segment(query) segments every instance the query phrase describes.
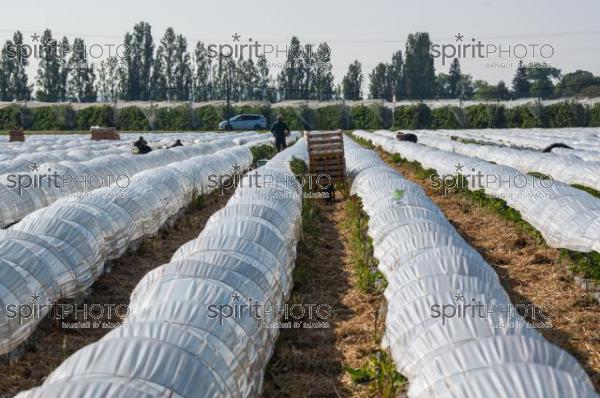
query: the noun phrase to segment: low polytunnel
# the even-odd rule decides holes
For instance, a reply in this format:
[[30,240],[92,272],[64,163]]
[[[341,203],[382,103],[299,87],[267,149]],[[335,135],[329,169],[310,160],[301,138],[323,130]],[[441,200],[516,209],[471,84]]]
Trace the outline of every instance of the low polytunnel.
[[[569,184],[578,184],[592,188],[600,191],[600,163],[585,161],[573,156],[563,156],[552,153],[546,153],[538,151],[525,149],[517,149],[492,145],[467,144],[449,139],[434,133],[423,131],[410,131],[418,136],[419,142],[425,145],[446,151],[455,152],[459,154],[484,160],[511,167],[525,174],[532,172],[541,173],[550,176],[554,179]],[[380,134],[387,134],[383,130]]]
[[[161,160],[157,157],[145,164],[152,170],[137,172],[130,180],[128,186],[121,188],[116,186],[97,189],[87,195],[61,198],[48,206],[34,210],[8,229],[0,230],[0,311],[4,311],[9,306],[32,302],[32,297],[37,297],[36,302],[45,303],[78,296],[85,292],[104,271],[106,261],[120,257],[132,245],[144,237],[155,234],[169,219],[176,216],[192,199],[194,194],[206,194],[216,189],[203,185],[208,173],[228,174],[234,165],[243,173],[252,165],[252,155],[249,147],[232,147],[209,155],[201,143],[198,148],[191,147],[179,150],[177,154]],[[51,306],[41,307],[39,317],[26,319],[4,316],[0,316],[0,355],[9,353],[32,334],[38,322],[45,317]],[[127,171],[138,170],[138,167],[130,167],[131,162],[125,161]],[[278,254],[293,255],[282,249]],[[114,170],[120,166],[110,165]]]
[[[590,380],[581,366],[570,354],[548,342],[515,310],[492,268],[457,232],[420,188],[389,167],[372,151],[363,149],[350,140],[345,140],[347,168],[354,176],[351,192],[361,198],[364,210],[369,217],[368,232],[373,239],[374,255],[387,281],[385,296],[388,304],[383,345],[389,349],[398,371],[409,378],[408,397],[483,397],[492,396],[515,397],[597,397]],[[360,132],[358,136],[388,147],[395,147],[376,135]],[[485,312],[469,312],[464,308],[484,308]]]
[[399,142],[390,138],[389,132],[385,131],[370,133],[363,131],[355,131],[356,136],[371,141],[390,153],[398,154],[410,161],[419,161],[424,168],[433,169],[437,172],[440,180],[432,180],[432,184],[442,185],[446,177],[464,176],[467,183],[466,187],[472,190],[482,190],[490,196],[504,200],[510,207],[518,211],[524,220],[540,232],[549,246],[581,252],[600,251],[600,200],[586,192],[557,181],[549,181],[525,174],[511,167],[491,163],[484,160],[409,142]]
[[[199,237],[183,245],[174,255],[171,262],[153,270],[142,279],[132,293],[127,325],[114,330],[97,342],[81,349],[69,358],[50,375],[41,387],[19,394],[20,397],[58,397],[69,391],[79,396],[96,397],[119,390],[127,379],[127,397],[194,397],[201,391],[204,397],[239,397],[260,395],[264,369],[272,353],[278,333],[278,327],[265,327],[264,322],[278,322],[281,313],[274,311],[266,312],[263,318],[252,316],[230,316],[215,309],[242,303],[260,303],[278,309],[289,296],[292,285],[292,273],[301,226],[301,187],[292,183],[295,179],[288,163],[294,156],[307,161],[306,143],[302,140],[294,146],[280,153],[257,171],[268,183],[263,186],[250,185],[248,179],[241,179],[238,188],[225,207],[210,218]],[[210,170],[222,173],[231,172],[231,159],[244,168],[252,161],[237,148],[227,155],[227,170]],[[189,162],[181,171],[192,176],[193,181],[206,177],[202,170],[195,170]]]

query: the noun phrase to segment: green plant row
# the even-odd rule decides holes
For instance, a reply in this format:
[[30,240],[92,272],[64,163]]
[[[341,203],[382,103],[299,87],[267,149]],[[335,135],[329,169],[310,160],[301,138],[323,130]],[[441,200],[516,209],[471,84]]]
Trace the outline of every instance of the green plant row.
[[[472,191],[467,188],[468,184],[465,181],[461,182],[453,182],[449,181],[448,185],[455,187],[454,191],[481,207],[491,210],[502,218],[515,224],[524,232],[541,244],[544,242],[543,236],[530,224],[522,218],[520,212],[508,206],[504,200],[487,195],[483,190]],[[595,252],[585,253],[565,249],[561,249],[561,257],[568,260],[570,270],[579,275],[585,278],[592,279],[596,281],[600,281],[600,253]],[[403,158],[397,154],[390,156],[393,162],[409,166],[415,173],[416,177],[422,180],[430,181],[430,177],[437,172],[432,169],[425,169],[419,162],[415,161],[411,162]],[[583,186],[573,185],[577,188],[582,189],[595,196],[600,196],[599,192]],[[537,173],[528,173],[539,178],[547,178],[547,176]],[[361,144],[366,140],[356,140]],[[465,178],[460,175],[454,178]]]
[[352,196],[347,200],[346,210],[345,227],[349,233],[349,242],[352,253],[352,263],[357,273],[359,289],[366,293],[375,294],[381,294],[384,290],[387,284],[383,276],[377,267],[377,261],[373,256],[373,250],[372,240],[368,235],[368,217],[362,208],[361,200],[357,196]]
[[[381,295],[385,289],[387,282],[377,267],[377,261],[373,256],[373,247],[372,240],[368,235],[368,215],[364,212],[361,200],[356,196],[349,196],[349,192],[346,192],[347,200],[345,211],[344,227],[348,233],[353,266],[357,274],[357,285],[360,290],[370,294]],[[344,369],[349,375],[353,383],[367,385],[369,390],[373,395],[388,398],[396,397],[406,388],[407,379],[397,371],[396,367],[389,353],[383,350],[378,350],[371,355],[368,362],[359,368],[345,367]]]

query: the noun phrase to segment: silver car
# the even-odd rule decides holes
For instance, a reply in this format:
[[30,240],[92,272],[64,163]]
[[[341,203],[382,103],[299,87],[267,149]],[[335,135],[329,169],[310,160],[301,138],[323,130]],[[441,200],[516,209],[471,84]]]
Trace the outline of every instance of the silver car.
[[257,114],[243,114],[232,117],[228,120],[225,120],[219,123],[219,129],[232,129],[237,130],[241,129],[250,130],[256,130],[267,129],[267,121],[265,116]]

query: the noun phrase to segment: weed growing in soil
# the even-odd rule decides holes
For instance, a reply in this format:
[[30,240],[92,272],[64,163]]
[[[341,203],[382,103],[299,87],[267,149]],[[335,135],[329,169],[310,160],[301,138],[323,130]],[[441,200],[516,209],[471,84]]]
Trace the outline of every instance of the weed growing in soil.
[[374,353],[366,364],[359,368],[345,367],[345,371],[349,374],[353,382],[357,384],[368,384],[373,394],[386,398],[397,397],[400,391],[405,387],[407,380],[405,377],[396,371],[395,365],[391,357],[386,351],[379,350]]
[[253,158],[253,165],[256,167],[258,161],[265,159],[271,159],[276,153],[275,149],[272,145],[268,144],[264,144],[251,147],[251,151]]
[[200,194],[195,189],[192,193],[192,199],[189,205],[188,206],[188,210],[194,211],[203,209],[206,205],[206,199],[204,195]]
[[[314,201],[303,197],[302,202],[302,214],[303,234],[314,234],[318,233],[319,216],[319,210]],[[303,177],[305,177],[308,172],[308,165],[301,159],[293,157],[290,162],[290,167],[293,173],[299,182],[302,182]],[[303,188],[305,194],[308,190],[308,186],[304,183]]]
[[360,199],[354,196],[348,199],[346,210],[347,216],[344,227],[350,232],[350,246],[353,253],[353,265],[357,273],[358,279],[358,286],[362,291],[373,294],[381,294],[385,288],[387,284],[384,277],[377,268],[377,262],[373,257],[373,248],[371,238],[367,235],[368,221],[368,217],[363,211]]
[[596,252],[586,253],[577,252],[563,249],[561,251],[561,257],[569,259],[571,264],[570,267],[571,271],[576,273],[587,279],[593,279],[600,282],[600,253]]

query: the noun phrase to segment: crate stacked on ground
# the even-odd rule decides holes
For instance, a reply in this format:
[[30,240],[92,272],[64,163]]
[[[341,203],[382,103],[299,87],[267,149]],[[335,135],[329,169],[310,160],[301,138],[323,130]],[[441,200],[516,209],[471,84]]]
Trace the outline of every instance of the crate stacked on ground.
[[310,132],[306,134],[307,138],[308,151],[309,155],[309,173],[316,176],[323,175],[329,176],[332,182],[341,181],[345,181],[346,175],[343,136],[341,130],[336,131],[324,132]]
[[25,135],[23,130],[11,130],[9,133],[9,142],[24,142],[25,140]]
[[91,140],[120,140],[120,137],[115,127],[105,127],[93,126],[90,130],[91,136]]

